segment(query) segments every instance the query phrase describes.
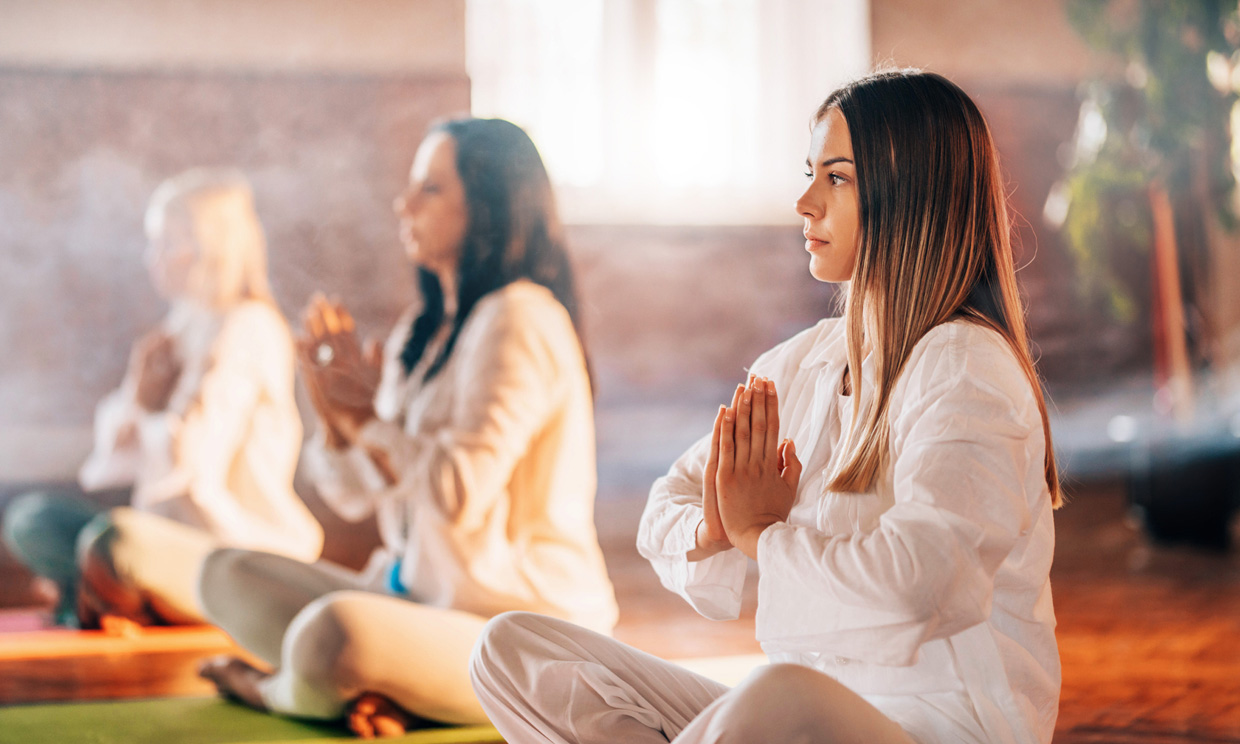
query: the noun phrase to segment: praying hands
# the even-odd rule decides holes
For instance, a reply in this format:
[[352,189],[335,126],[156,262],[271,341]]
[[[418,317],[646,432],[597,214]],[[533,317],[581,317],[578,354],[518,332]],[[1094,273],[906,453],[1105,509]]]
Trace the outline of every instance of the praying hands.
[[369,343],[364,347],[358,338],[353,318],[339,302],[330,302],[317,293],[312,299],[304,314],[304,334],[297,342],[299,363],[311,402],[324,425],[329,445],[336,447],[346,446],[355,440],[359,429],[376,416],[372,402],[380,379],[381,355],[378,344]]
[[753,376],[747,385],[738,385],[731,406],[720,408],[715,421],[708,461],[704,472],[703,505],[704,517],[697,529],[697,547],[689,553],[689,560],[701,560],[733,546],[756,560],[758,539],[766,528],[787,518],[795,499],[802,469],[792,440],[779,440],[778,398],[773,381]]

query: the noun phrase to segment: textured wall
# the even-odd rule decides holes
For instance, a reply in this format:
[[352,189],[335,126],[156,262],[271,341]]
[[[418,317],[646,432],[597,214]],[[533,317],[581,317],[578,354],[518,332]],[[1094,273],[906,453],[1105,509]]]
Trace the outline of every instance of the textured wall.
[[163,315],[163,306],[149,286],[140,259],[144,241],[141,223],[145,201],[159,180],[195,165],[237,165],[251,176],[269,238],[274,289],[285,312],[295,312],[314,289],[349,293],[361,318],[372,326],[385,326],[411,295],[404,259],[396,241],[391,199],[402,188],[416,144],[432,118],[468,109],[468,82],[463,76],[438,78],[359,75],[28,71],[0,70],[0,249],[6,268],[0,279],[0,445],[0,481],[61,474],[84,446],[80,431],[98,397],[120,380],[129,342]]

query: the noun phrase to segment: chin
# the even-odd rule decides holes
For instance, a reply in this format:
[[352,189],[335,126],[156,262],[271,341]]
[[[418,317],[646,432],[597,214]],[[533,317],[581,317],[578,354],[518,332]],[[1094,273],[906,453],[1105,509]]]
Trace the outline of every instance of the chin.
[[851,271],[843,271],[840,267],[832,266],[826,261],[816,256],[811,256],[809,270],[810,274],[815,280],[826,283],[841,283],[850,281],[851,277]]

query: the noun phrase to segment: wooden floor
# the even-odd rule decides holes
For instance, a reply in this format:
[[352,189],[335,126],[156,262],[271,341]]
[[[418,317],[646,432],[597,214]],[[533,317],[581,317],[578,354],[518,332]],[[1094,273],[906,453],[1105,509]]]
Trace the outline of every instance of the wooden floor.
[[[1116,485],[1078,487],[1071,503],[1057,514],[1058,545],[1053,577],[1063,675],[1063,692],[1056,743],[1126,742],[1149,744],[1240,742],[1240,556],[1150,546],[1126,520],[1124,496]],[[605,494],[599,505],[600,536],[622,607],[618,638],[665,658],[757,653],[753,635],[754,581],[746,587],[746,610],[738,622],[716,623],[700,618],[681,601],[661,588],[649,566],[637,555],[632,543],[641,506],[641,494]],[[167,646],[136,654],[117,639],[96,638],[94,652],[62,658],[0,658],[0,704],[26,700],[204,694],[210,691],[192,675],[197,659],[227,648],[226,638],[208,633],[180,648]]]

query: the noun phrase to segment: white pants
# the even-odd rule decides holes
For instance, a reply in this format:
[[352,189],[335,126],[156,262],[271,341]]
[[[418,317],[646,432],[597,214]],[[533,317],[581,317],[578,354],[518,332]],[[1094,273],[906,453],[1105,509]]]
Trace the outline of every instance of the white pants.
[[225,548],[214,552],[204,560],[199,588],[207,618],[230,634],[236,642],[273,666],[276,672],[262,683],[259,689],[269,710],[286,715],[326,719],[340,717],[348,703],[366,691],[384,695],[417,716],[449,723],[482,723],[487,720],[471,689],[468,671],[470,652],[487,620],[469,613],[430,607],[377,591],[365,585],[357,574],[325,561],[308,564],[277,555]]
[[767,741],[788,744],[912,744],[913,739],[897,724],[856,693],[818,671],[798,665],[776,664],[758,670],[732,689],[619,642],[564,621],[528,613],[505,613],[491,620],[475,648],[471,669],[475,690],[490,719],[508,741],[565,744],[675,742],[679,744],[750,744]]
[[163,619],[187,624],[204,622],[204,615],[196,596],[196,581],[203,561],[218,545],[216,539],[205,531],[158,515],[119,506],[87,525],[79,536],[77,547],[79,555],[93,551],[111,566],[120,585],[137,593],[154,607]]

